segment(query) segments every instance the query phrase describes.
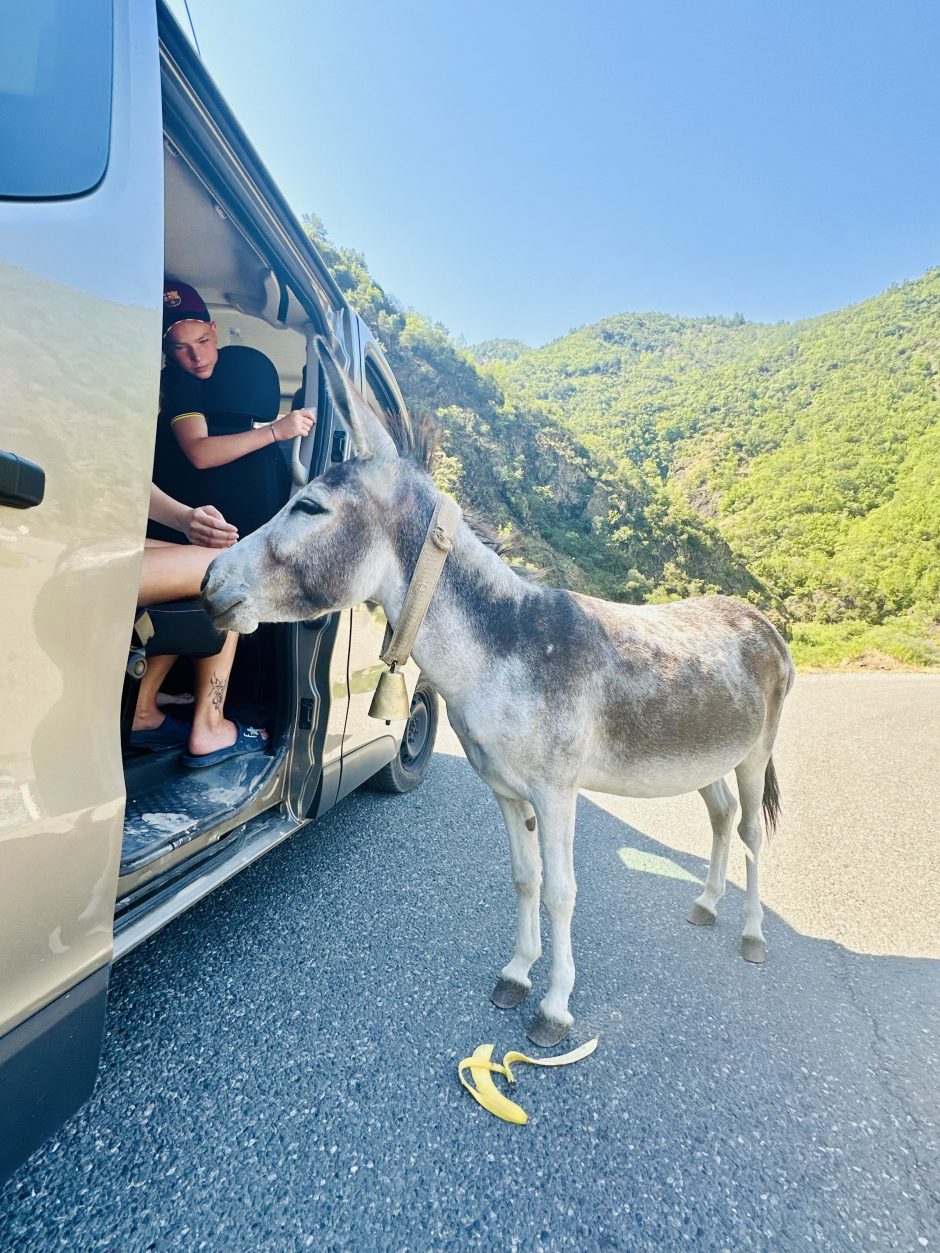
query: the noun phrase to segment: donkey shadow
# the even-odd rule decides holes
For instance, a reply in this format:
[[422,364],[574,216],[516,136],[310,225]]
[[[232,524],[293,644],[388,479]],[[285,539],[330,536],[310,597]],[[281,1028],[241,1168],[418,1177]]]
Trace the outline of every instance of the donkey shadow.
[[[577,1040],[599,1032],[616,1035],[622,1029],[632,1048],[645,1038],[660,1041],[684,1029],[699,1054],[717,1024],[734,1022],[736,1031],[761,1033],[788,1023],[792,1034],[801,1021],[820,1042],[849,1028],[838,1017],[839,1008],[866,1019],[869,1031],[890,1039],[900,1068],[906,1045],[918,1053],[928,1021],[936,1021],[940,963],[931,959],[859,954],[834,941],[802,935],[779,914],[765,905],[769,950],[766,966],[743,961],[738,947],[746,893],[729,879],[714,927],[692,927],[685,918],[707,875],[711,833],[704,804],[700,808],[701,857],[677,851],[581,795],[578,806],[575,851],[578,894],[572,931],[579,978],[574,995]],[[493,850],[501,885],[493,884],[494,898],[485,914],[483,943],[465,937],[484,958],[477,989],[485,997],[505,955],[513,949],[515,900],[510,881],[509,855],[496,807],[492,806],[490,835],[502,846]],[[438,756],[435,761],[435,791],[445,796],[472,772],[464,761]],[[534,968],[528,1003],[536,1002],[546,978],[552,933],[542,909],[543,956]],[[481,835],[477,816],[466,813],[466,831],[453,833],[456,844],[472,848]],[[730,859],[742,855],[735,835]],[[904,1086],[917,1087],[913,1075]]]

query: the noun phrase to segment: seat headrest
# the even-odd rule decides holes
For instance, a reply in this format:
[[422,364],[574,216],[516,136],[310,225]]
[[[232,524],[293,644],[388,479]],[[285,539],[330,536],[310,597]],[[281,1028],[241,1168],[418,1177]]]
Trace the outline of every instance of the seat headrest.
[[275,366],[265,354],[253,348],[242,345],[231,345],[220,350],[218,363],[211,377],[203,382],[205,410],[216,413],[229,413],[260,421],[272,421],[277,417],[280,406],[280,384]]

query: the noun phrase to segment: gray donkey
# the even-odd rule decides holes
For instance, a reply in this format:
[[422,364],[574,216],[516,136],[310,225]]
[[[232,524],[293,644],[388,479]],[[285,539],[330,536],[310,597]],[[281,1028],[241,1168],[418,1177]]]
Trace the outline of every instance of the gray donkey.
[[[783,703],[795,677],[787,645],[769,621],[746,603],[716,596],[659,605],[622,605],[547,587],[523,579],[463,520],[412,651],[417,665],[446,701],[448,716],[472,766],[494,792],[508,830],[519,915],[516,947],[492,994],[501,1009],[516,1006],[531,988],[530,969],[541,953],[539,906],[544,858],[544,902],[554,930],[550,987],[527,1034],[539,1046],[555,1045],[573,1025],[568,1005],[575,978],[570,932],[576,890],[573,860],[576,803],[579,787],[635,797],[661,797],[699,790],[710,815],[713,837],[708,879],[688,918],[697,925],[712,924],[724,889],[730,838],[737,802],[724,777],[735,771],[742,813],[738,831],[748,853],[742,956],[755,963],[766,957],[757,878],[763,815],[772,830],[779,812],[779,793],[771,755]],[[204,581],[204,600],[217,625],[247,634],[261,622],[304,620],[369,601],[378,602],[395,624],[439,495],[424,467],[400,451],[323,344],[319,350],[333,401],[351,434],[355,456],[307,484],[271,521],[216,559]]]

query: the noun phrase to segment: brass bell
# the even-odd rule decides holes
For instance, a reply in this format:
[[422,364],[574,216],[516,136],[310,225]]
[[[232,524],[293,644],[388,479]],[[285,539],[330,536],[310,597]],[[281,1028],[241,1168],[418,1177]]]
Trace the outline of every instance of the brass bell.
[[410,714],[410,704],[404,675],[393,667],[381,675],[370,706],[369,716],[377,720],[390,721],[407,720]]

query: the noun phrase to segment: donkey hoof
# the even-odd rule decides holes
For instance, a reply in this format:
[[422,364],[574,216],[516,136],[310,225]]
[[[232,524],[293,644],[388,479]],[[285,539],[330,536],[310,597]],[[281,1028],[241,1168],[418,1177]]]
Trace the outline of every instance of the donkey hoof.
[[765,962],[766,956],[766,944],[764,940],[759,938],[747,936],[743,936],[741,942],[741,956],[748,961],[757,964],[761,964]]
[[541,1010],[530,1024],[526,1033],[529,1040],[540,1047],[551,1047],[560,1042],[569,1032],[571,1025],[548,1019]]
[[699,926],[713,925],[716,920],[716,913],[710,910],[696,901],[692,905],[689,913],[687,917],[688,922],[694,925]]
[[493,1004],[499,1008],[506,1010],[514,1008],[523,1001],[529,990],[527,986],[504,978],[500,978],[494,988],[490,998]]

